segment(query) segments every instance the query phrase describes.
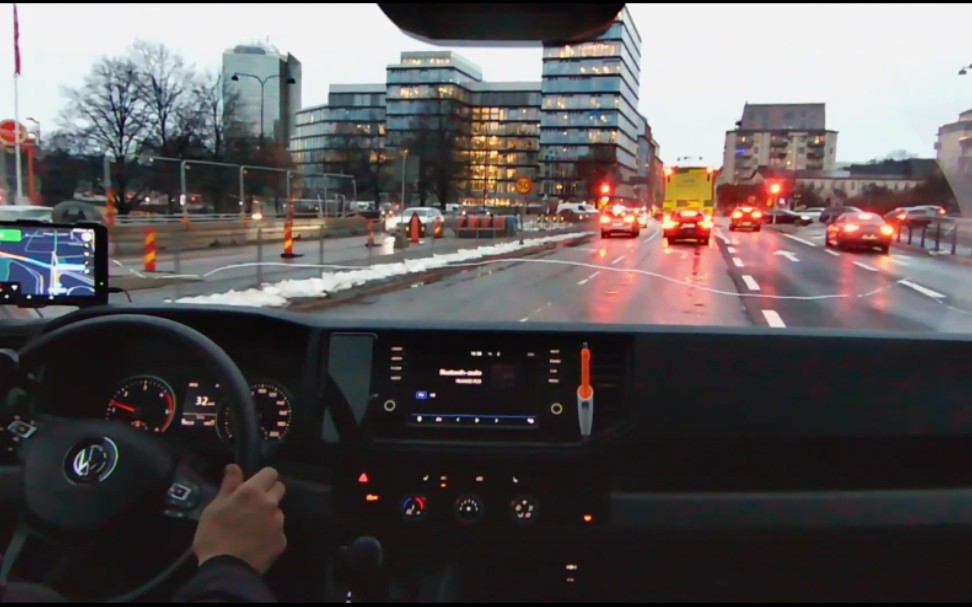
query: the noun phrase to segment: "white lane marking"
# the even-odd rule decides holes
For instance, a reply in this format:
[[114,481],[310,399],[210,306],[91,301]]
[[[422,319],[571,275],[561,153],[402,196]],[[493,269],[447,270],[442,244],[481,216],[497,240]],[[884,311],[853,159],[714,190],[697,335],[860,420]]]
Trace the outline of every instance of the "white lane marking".
[[894,263],[906,266],[910,265],[910,261],[896,257],[889,256],[885,258]]
[[813,238],[815,240],[821,240],[825,238],[825,234],[817,234],[810,237]]
[[749,290],[754,291],[759,291],[760,287],[756,281],[752,276],[748,275],[742,275],[742,279],[745,284]]
[[841,255],[836,251],[835,251],[828,249],[824,249],[824,252],[833,256],[835,256],[839,257]]
[[744,263],[743,262],[740,258],[734,256],[733,261],[734,265],[739,268],[744,267]]
[[854,265],[865,270],[875,272],[880,271],[876,268],[867,264],[863,263],[859,261],[854,261],[853,264]]
[[903,285],[931,298],[938,299],[942,299],[946,297],[945,295],[923,286],[912,282],[908,280],[900,280],[899,284]]
[[582,279],[576,283],[580,286],[585,284],[595,277],[599,275],[601,271],[597,271],[592,274],[586,278]]
[[716,234],[726,245],[732,244],[731,239],[720,231]]
[[644,239],[644,243],[648,243],[652,241],[656,238],[661,235],[661,231],[656,231],[651,234],[651,235]]
[[766,321],[771,328],[785,328],[786,326],[784,322],[779,313],[774,310],[763,310],[762,313]]
[[736,251],[735,247],[731,246],[727,246],[727,252],[731,254],[735,254],[736,252]]
[[617,264],[625,258],[625,257],[626,256],[622,255],[612,261],[611,262],[612,265],[616,265]]
[[527,322],[533,316],[541,312],[552,305],[550,301],[535,310],[529,315],[525,317],[520,319],[519,322]]
[[791,234],[785,234],[784,232],[783,236],[811,247],[817,247],[816,243],[814,243],[808,240],[795,236]]

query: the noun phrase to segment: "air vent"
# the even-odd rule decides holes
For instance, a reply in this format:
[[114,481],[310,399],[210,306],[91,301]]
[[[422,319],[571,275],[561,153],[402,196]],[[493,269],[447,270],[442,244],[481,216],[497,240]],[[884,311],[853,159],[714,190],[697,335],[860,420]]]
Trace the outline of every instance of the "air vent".
[[619,424],[625,418],[625,400],[628,390],[627,355],[625,350],[614,350],[613,352],[606,348],[599,348],[596,356],[592,357],[591,366],[591,382],[595,389],[594,433],[598,434]]

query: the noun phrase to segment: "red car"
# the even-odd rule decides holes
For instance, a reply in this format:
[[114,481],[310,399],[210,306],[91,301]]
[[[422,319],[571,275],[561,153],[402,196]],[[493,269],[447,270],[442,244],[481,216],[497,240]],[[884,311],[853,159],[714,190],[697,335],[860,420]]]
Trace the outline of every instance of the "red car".
[[699,211],[693,210],[680,210],[675,212],[663,222],[664,235],[670,244],[685,240],[691,240],[709,245],[713,223],[710,217]]
[[854,247],[859,248],[879,248],[882,253],[888,254],[895,232],[894,228],[890,225],[879,215],[872,213],[863,212],[859,213],[844,213],[827,226],[825,246],[841,249]]
[[605,238],[621,233],[633,238],[640,236],[640,225],[636,213],[632,210],[622,206],[616,206],[612,209],[603,211],[600,217],[600,230],[601,238]]
[[750,206],[740,206],[733,210],[730,218],[729,231],[735,231],[741,229],[748,229],[754,231],[760,231],[763,221],[763,216],[762,212],[755,208]]

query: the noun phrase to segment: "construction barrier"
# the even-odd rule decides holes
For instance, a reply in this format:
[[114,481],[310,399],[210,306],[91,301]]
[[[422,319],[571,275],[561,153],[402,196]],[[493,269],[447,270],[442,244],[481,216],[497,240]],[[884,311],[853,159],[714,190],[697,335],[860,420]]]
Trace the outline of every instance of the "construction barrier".
[[294,252],[293,223],[292,219],[288,218],[284,226],[283,251],[280,258],[291,259],[303,256]]
[[156,239],[156,231],[151,228],[146,228],[144,238],[144,272],[157,272],[156,262],[157,258]]
[[486,238],[512,236],[518,232],[518,224],[517,217],[512,215],[499,216],[481,215],[465,215],[457,217],[454,230],[457,238]]

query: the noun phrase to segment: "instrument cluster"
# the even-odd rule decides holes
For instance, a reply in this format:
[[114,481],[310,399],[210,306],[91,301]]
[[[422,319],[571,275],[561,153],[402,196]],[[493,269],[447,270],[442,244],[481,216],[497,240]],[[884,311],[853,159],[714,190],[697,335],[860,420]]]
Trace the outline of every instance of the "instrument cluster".
[[[226,442],[232,442],[234,426],[231,415],[222,398],[219,384],[211,381],[191,379],[179,384],[179,390],[160,376],[144,374],[123,379],[115,388],[108,401],[105,411],[106,419],[122,422],[147,432],[166,433],[178,428],[187,431],[210,431]],[[273,380],[254,380],[250,385],[264,441],[277,442],[284,440],[290,430],[293,416],[293,400],[286,387]]]

